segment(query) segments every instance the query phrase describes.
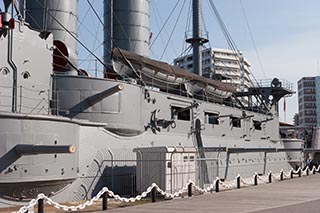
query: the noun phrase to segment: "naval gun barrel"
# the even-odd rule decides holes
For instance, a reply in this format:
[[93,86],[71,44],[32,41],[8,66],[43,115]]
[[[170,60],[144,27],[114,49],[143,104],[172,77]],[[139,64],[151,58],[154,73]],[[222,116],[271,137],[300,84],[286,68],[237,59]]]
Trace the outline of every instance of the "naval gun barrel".
[[88,101],[89,105],[92,106],[97,103],[101,101],[105,98],[114,94],[124,89],[124,85],[123,84],[119,84],[115,86],[105,90],[101,92],[89,97],[87,101]]
[[75,153],[76,149],[77,148],[73,145],[58,145],[60,146],[52,145],[43,145],[25,144],[19,144],[15,146],[15,152],[19,155],[28,155],[47,154],[56,154],[71,153],[69,154]]

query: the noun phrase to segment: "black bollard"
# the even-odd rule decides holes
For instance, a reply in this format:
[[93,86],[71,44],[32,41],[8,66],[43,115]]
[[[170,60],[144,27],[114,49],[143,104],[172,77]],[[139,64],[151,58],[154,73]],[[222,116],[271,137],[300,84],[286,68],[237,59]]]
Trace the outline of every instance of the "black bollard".
[[43,199],[39,199],[38,202],[38,213],[44,213],[44,200]]
[[215,188],[215,192],[219,192],[219,184],[220,180],[218,178],[216,181]]
[[192,183],[189,183],[188,188],[188,197],[191,197],[192,195]]
[[269,183],[272,183],[272,173],[270,172],[268,176],[269,180]]
[[282,170],[280,173],[280,181],[283,181],[284,176],[284,172]]
[[241,179],[240,181],[241,177],[239,175],[237,178],[237,188],[240,189],[240,183]]
[[258,184],[258,175],[256,173],[254,176],[254,185],[257,186]]
[[317,167],[313,166],[313,174],[316,174],[316,168]]
[[156,187],[153,187],[151,193],[152,203],[156,202]]
[[306,170],[306,174],[308,177],[309,173],[309,167],[307,167]]
[[293,173],[294,173],[292,169],[290,172],[290,178],[293,179]]
[[302,171],[301,173],[302,169],[300,167],[299,170],[299,172],[298,173],[300,178],[301,176]]
[[107,197],[107,192],[104,192],[102,195],[102,210],[107,210],[107,199],[108,195]]

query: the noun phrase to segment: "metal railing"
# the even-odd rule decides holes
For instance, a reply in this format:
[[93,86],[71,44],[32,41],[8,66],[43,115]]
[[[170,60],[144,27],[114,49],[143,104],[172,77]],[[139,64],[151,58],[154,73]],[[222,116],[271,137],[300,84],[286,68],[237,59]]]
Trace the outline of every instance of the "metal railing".
[[46,115],[51,114],[51,110],[50,103],[52,94],[52,90],[39,90],[22,86],[21,85],[17,87],[17,96],[18,97],[13,97],[12,93],[13,87],[9,86],[0,86],[0,111],[11,112],[12,110],[12,100],[15,98],[17,99],[17,107],[16,105],[17,113],[33,114]]
[[[272,83],[274,79],[259,79],[254,82],[253,81],[253,86],[256,87],[271,87],[272,85]],[[280,86],[291,91],[293,91],[294,90],[293,85],[294,84],[284,79],[278,79],[280,84],[282,85]]]

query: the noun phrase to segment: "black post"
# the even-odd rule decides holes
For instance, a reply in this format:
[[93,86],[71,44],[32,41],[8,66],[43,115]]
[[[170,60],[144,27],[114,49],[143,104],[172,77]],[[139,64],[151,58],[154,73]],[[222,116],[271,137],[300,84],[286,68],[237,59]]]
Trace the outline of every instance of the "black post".
[[39,199],[38,202],[38,213],[44,213],[44,200],[43,199]]
[[156,187],[153,187],[151,193],[152,203],[156,202]]
[[188,188],[188,197],[191,197],[192,195],[192,183],[189,183]]
[[240,186],[240,181],[241,177],[239,175],[237,178],[237,187],[239,190]]
[[309,173],[309,167],[307,167],[306,170],[306,174],[308,177]]
[[290,178],[293,179],[293,173],[294,173],[292,169],[290,172]]
[[254,176],[254,185],[257,186],[258,184],[258,175],[256,173]]
[[272,173],[270,172],[268,176],[269,180],[269,183],[272,183]]
[[107,192],[104,192],[102,196],[102,210],[107,210]]
[[283,179],[284,175],[282,174],[284,174],[282,170],[280,173],[280,180],[283,181]]
[[219,184],[220,180],[218,178],[216,181],[215,187],[215,191],[218,192],[219,192]]
[[300,167],[299,170],[299,174],[298,172],[299,176],[300,178],[301,176],[302,171],[301,173],[302,169]]
[[316,174],[316,168],[317,167],[313,166],[313,174]]

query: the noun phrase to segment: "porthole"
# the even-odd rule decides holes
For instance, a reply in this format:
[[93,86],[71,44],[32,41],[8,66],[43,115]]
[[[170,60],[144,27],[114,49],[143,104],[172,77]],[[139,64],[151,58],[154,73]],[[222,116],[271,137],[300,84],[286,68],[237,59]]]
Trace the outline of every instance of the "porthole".
[[7,67],[1,67],[0,69],[0,73],[3,75],[7,75],[11,72],[10,71]]

